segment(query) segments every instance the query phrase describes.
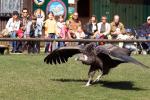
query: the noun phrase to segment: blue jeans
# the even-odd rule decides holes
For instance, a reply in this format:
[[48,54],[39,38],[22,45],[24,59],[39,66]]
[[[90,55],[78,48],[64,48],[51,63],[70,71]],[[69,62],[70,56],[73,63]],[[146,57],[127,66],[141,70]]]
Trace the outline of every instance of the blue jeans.
[[65,46],[65,42],[58,42],[58,48],[63,47]]
[[[15,41],[11,42],[12,46],[12,52],[15,52],[17,48],[17,43],[18,42]],[[12,32],[11,34],[11,38],[16,38],[16,32]]]
[[[46,42],[45,53],[49,53],[58,48],[58,43],[54,42]],[[49,34],[48,38],[51,39],[57,39],[58,38],[55,33],[49,33]]]
[[[142,42],[142,46],[146,51],[147,49],[150,50],[150,43],[148,42]],[[150,39],[150,37],[139,37],[139,39],[144,39],[142,40]],[[147,46],[143,47],[143,45],[144,44]]]
[[[148,50],[150,50],[150,42],[146,42],[147,46],[148,46]],[[147,36],[146,39],[149,40],[150,40],[150,36]]]

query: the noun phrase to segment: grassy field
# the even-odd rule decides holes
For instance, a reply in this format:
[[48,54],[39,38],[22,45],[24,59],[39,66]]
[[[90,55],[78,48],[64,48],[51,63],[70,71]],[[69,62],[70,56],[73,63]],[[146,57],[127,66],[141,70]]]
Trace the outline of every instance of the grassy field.
[[[75,62],[73,59],[66,64],[53,66],[43,63],[43,59],[45,55],[8,55],[4,56],[0,56],[0,100],[150,100],[150,70],[144,69],[139,66],[132,64],[123,64],[116,68],[112,70],[109,75],[102,78],[100,82],[89,87],[84,87],[87,80],[87,76],[88,66],[83,65],[79,62]],[[150,66],[150,61],[149,63],[150,56],[135,56],[135,58],[144,63]]]

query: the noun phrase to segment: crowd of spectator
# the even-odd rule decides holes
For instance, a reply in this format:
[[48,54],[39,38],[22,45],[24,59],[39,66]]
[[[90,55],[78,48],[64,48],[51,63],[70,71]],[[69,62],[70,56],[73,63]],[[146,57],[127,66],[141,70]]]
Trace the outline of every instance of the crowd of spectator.
[[[11,38],[40,38],[42,37],[52,39],[59,39],[57,38],[66,39],[125,39],[123,40],[129,39],[133,39],[138,35],[132,34],[132,33],[130,29],[125,29],[125,28],[124,24],[120,21],[120,19],[119,15],[114,15],[113,21],[110,23],[108,23],[107,18],[106,16],[102,16],[100,22],[98,22],[97,16],[93,15],[92,15],[88,22],[84,25],[83,25],[79,19],[78,14],[76,11],[72,16],[72,18],[65,21],[64,16],[62,15],[58,16],[54,16],[53,12],[49,12],[46,20],[40,15],[34,16],[36,15],[29,15],[28,9],[24,8],[22,11],[21,16],[20,15],[17,11],[12,12],[12,16],[8,21],[6,27],[6,29],[8,32]],[[40,42],[31,41],[29,42],[22,42],[18,41],[18,42],[15,41],[11,43],[12,47],[12,53],[16,53],[17,52],[21,53],[27,50],[29,54],[30,53],[40,53]],[[65,46],[70,45],[77,45],[80,43],[74,43],[62,42],[54,43],[46,42],[45,45],[45,53],[49,53],[55,49]],[[150,37],[150,17],[148,17],[146,23],[142,25],[140,30],[138,30],[139,32],[138,37],[140,38],[149,39]],[[124,47],[130,49],[135,50],[137,49],[135,45],[130,43],[126,44],[119,42],[117,45],[121,47]],[[100,45],[102,45],[105,43],[101,42],[96,44]],[[147,43],[148,47],[149,47],[148,50],[150,50],[150,43]],[[42,32],[43,33],[45,34],[43,36]]]

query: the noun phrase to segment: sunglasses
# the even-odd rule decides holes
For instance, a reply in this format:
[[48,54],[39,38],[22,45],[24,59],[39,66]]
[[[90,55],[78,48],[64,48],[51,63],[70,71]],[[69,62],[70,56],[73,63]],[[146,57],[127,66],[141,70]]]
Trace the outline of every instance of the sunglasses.
[[25,13],[29,13],[27,12],[22,12]]

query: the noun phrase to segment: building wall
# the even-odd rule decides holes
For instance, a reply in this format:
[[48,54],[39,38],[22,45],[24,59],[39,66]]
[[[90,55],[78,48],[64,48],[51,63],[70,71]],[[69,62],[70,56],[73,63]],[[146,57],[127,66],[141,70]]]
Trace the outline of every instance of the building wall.
[[[11,10],[11,7],[8,7],[6,10],[8,11],[4,11],[2,7],[2,4],[4,6],[6,2],[3,1],[5,0],[0,0],[0,31],[5,28],[6,24],[8,20],[11,16],[11,14],[13,10],[13,9],[20,8],[19,10],[17,9],[20,13],[23,7],[24,8],[28,8],[30,13],[32,10],[32,0],[22,0],[23,1],[21,2],[20,3],[20,4],[15,7],[17,8],[12,8]],[[16,5],[15,1],[17,2],[18,0],[7,0],[5,1],[10,2],[10,6],[13,5],[11,6]],[[13,3],[11,3],[11,1],[15,2]],[[19,0],[20,1],[22,1],[20,0]],[[18,7],[19,6],[21,7]]]
[[149,12],[150,4],[150,0],[92,0],[92,13],[98,16],[99,20],[102,15],[106,15],[107,16],[109,21],[112,21],[114,15],[117,14],[120,16],[122,22],[128,27],[135,27],[145,22],[148,15],[150,15],[150,10]]

